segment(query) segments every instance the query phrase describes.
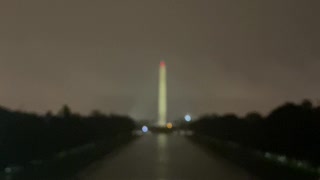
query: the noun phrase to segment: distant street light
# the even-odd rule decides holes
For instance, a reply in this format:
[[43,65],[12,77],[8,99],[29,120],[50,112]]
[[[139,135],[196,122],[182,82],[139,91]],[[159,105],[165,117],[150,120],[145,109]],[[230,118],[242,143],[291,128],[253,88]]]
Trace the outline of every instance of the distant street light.
[[147,133],[148,131],[148,127],[147,126],[143,126],[142,128],[142,132]]
[[190,115],[188,113],[187,115],[185,115],[184,119],[186,120],[184,121],[190,122],[192,119]]

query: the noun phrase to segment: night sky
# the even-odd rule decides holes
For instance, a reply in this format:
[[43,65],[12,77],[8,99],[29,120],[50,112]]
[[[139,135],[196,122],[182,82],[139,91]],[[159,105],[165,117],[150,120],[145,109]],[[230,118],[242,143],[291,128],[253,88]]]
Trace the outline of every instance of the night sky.
[[43,113],[50,109],[55,112],[64,104],[68,104],[74,111],[86,114],[93,109],[99,109],[106,113],[116,113],[127,114],[138,119],[155,119],[157,115],[158,67],[161,60],[166,61],[168,81],[168,118],[174,119],[188,112],[195,116],[206,113],[221,113],[232,112],[243,115],[250,111],[256,110],[265,114],[278,105],[287,101],[299,102],[306,97],[314,101],[320,98],[320,3],[316,0],[277,0],[273,1],[233,0],[101,0],[97,1],[69,0],[1,0],[0,5],[0,104],[10,108]]

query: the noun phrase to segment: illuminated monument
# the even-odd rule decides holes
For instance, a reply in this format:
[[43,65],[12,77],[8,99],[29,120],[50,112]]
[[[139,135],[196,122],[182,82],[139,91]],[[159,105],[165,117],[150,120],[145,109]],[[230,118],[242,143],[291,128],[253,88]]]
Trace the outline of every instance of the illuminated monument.
[[159,88],[158,111],[158,126],[165,126],[166,124],[167,105],[167,97],[166,80],[166,66],[164,61],[161,61],[160,63],[159,76]]

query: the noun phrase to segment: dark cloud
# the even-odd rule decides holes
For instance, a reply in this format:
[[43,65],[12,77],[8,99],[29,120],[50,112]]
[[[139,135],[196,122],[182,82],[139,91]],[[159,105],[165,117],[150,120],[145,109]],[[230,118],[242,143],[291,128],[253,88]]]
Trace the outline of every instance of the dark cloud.
[[275,106],[285,101],[297,101],[303,98],[318,99],[320,90],[318,79],[320,75],[320,46],[319,1],[286,0],[282,1],[218,0],[187,0],[87,1],[73,0],[63,1],[30,0],[26,1],[5,0],[0,2],[0,103],[6,106],[41,112],[51,109],[56,111],[65,102],[78,112],[87,113],[94,108],[109,112],[129,114],[137,118],[156,118],[157,102],[157,68],[160,60],[166,60],[168,67],[169,118],[176,118],[187,112],[197,115],[208,112],[234,112],[242,114],[252,110],[257,110],[265,113]]

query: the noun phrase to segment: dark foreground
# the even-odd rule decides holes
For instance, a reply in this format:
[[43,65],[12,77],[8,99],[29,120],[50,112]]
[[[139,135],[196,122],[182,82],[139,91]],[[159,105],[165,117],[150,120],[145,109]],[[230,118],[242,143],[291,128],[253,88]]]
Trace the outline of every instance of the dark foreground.
[[258,177],[263,180],[283,179],[298,180],[319,180],[318,173],[311,171],[307,168],[298,167],[294,164],[286,163],[282,163],[274,159],[266,158],[263,153],[257,153],[255,150],[238,145],[237,144],[224,141],[219,141],[216,139],[205,136],[197,135],[189,136],[187,137],[197,145],[198,145],[211,154],[211,155],[216,156],[217,154],[245,169],[254,174]]
[[5,177],[2,179],[11,180],[21,179],[26,180],[110,180],[174,180],[178,179],[187,180],[200,180],[213,179],[224,180],[288,179],[310,179],[305,176],[282,167],[278,167],[273,164],[269,164],[249,155],[244,152],[236,152],[217,146],[212,146],[209,144],[193,138],[187,138],[182,135],[170,134],[147,134],[138,138],[127,138],[119,140],[110,141],[106,144],[102,144],[93,150],[86,153],[67,157],[61,160],[53,161],[46,164],[28,168],[21,174]]
[[97,162],[93,164],[85,170],[78,174],[75,179],[86,180],[105,180],[103,179],[114,180],[130,179],[139,180],[143,179],[150,180],[171,180],[181,179],[185,180],[211,179],[244,180],[249,180],[258,179],[249,173],[217,155],[208,154],[183,136],[175,135],[158,134],[156,135],[148,134],[135,141],[117,154],[109,155]]

